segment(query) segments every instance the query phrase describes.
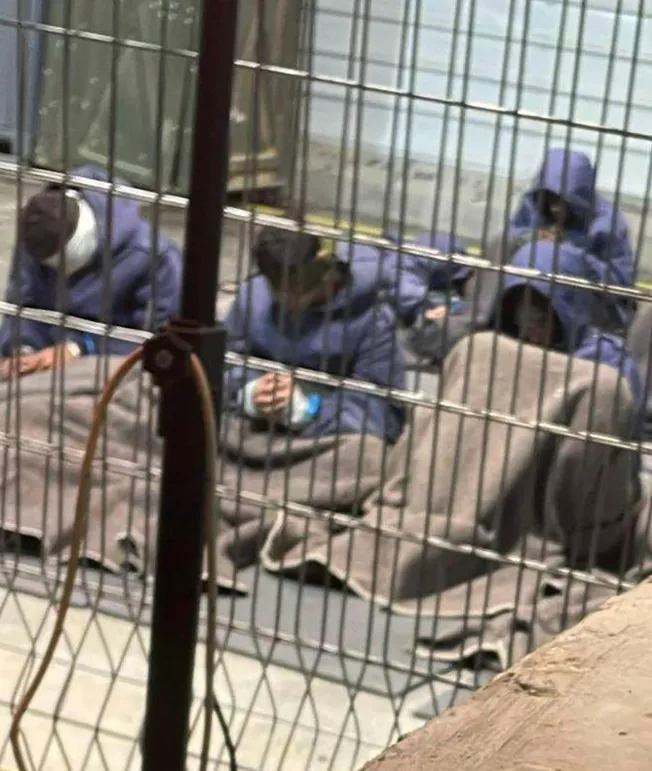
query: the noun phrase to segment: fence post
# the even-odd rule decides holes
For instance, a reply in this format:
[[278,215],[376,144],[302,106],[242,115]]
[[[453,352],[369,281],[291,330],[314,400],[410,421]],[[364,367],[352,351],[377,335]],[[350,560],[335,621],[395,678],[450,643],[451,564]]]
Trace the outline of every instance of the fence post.
[[[184,771],[186,758],[201,585],[204,489],[205,477],[204,436],[198,397],[188,376],[166,384],[164,369],[169,368],[170,356],[158,358],[161,368],[157,373],[162,386],[160,429],[164,442],[154,599],[143,750],[143,771]],[[221,407],[221,387],[224,368],[224,330],[216,325],[215,314],[224,205],[229,159],[228,141],[238,0],[203,0],[197,81],[192,170],[186,231],[181,320],[170,325],[171,331],[200,356],[210,378],[218,418]]]

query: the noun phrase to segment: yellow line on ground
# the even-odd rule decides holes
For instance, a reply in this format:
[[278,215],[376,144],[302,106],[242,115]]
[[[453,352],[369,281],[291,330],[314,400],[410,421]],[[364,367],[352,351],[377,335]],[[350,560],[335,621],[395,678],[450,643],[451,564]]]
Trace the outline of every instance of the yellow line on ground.
[[[310,214],[306,215],[307,221],[312,224],[325,227],[337,227],[343,230],[349,230],[352,226],[352,222],[342,219],[336,224],[333,217],[322,214]],[[378,236],[382,235],[382,229],[377,226],[359,221],[355,223],[355,230],[365,235]],[[272,216],[283,216],[284,213],[282,209],[263,205],[255,205],[251,208],[257,213],[266,214]],[[477,247],[469,247],[468,250],[470,254],[477,256],[481,253]]]
[[[309,223],[325,227],[338,227],[344,230],[351,229],[351,222],[341,219],[336,225],[333,218],[323,214],[309,214],[305,217]],[[355,222],[355,230],[366,235],[377,236],[381,235],[382,231],[379,227],[367,223],[359,222]],[[255,205],[252,207],[256,213],[267,214],[271,216],[283,216],[284,212],[282,209],[270,206],[260,205]],[[652,280],[640,280],[635,283],[638,288],[652,291]],[[480,256],[480,250],[476,247],[470,246],[467,250],[472,256]]]
[[[311,214],[306,215],[307,221],[312,224],[325,227],[336,227],[334,218],[323,214]],[[374,226],[367,223],[357,222],[355,228],[358,232],[368,235],[376,236],[380,235],[382,231],[378,226]],[[283,210],[275,207],[262,205],[255,205],[252,207],[255,212],[272,216],[281,216],[285,215]],[[341,218],[337,226],[342,229],[347,229],[351,227],[351,223]]]

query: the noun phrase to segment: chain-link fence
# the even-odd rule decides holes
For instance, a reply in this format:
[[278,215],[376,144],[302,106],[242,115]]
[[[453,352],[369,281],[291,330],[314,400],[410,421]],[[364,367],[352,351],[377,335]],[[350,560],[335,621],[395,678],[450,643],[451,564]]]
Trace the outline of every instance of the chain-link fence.
[[[229,730],[214,725],[210,767],[228,767],[231,740],[239,769],[358,769],[366,760],[646,574],[650,555],[646,466],[648,363],[652,339],[646,231],[651,169],[647,73],[652,61],[652,17],[643,4],[628,2],[369,0],[241,0],[231,123],[229,193],[216,305],[230,335],[217,474],[217,626],[209,630],[203,603],[199,649],[215,630],[218,651],[214,687]],[[15,768],[8,738],[11,717],[46,647],[74,542],[74,514],[85,442],[102,385],[127,354],[177,313],[192,141],[200,1],[1,0],[0,13],[5,113],[0,112],[2,275],[7,285],[0,338],[2,597],[0,616],[2,767]],[[160,395],[139,368],[121,384],[109,411],[94,464],[82,558],[61,644],[22,724],[30,767],[42,769],[140,768],[162,452],[156,426]],[[204,654],[198,651],[189,768],[198,767],[202,740]]]

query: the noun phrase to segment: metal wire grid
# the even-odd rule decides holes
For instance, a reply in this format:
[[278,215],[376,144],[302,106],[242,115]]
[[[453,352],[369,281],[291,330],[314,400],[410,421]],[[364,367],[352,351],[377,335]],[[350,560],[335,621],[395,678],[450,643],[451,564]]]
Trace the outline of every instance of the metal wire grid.
[[[467,683],[459,669],[443,673],[432,660],[420,669],[416,657],[393,661],[388,629],[381,650],[372,652],[371,639],[374,635],[371,613],[367,618],[366,643],[352,650],[341,635],[335,644],[324,639],[323,630],[303,631],[301,620],[302,594],[314,601],[310,588],[285,581],[278,582],[277,623],[260,624],[261,572],[257,567],[251,578],[252,595],[250,615],[244,622],[235,616],[239,599],[228,598],[220,607],[219,627],[223,645],[220,692],[227,710],[232,709],[232,730],[238,739],[240,768],[354,768],[364,759],[418,721],[405,712],[411,690],[421,688],[419,699],[437,703],[442,682],[451,684],[455,690],[477,683],[477,675]],[[148,616],[149,592],[147,585],[127,578],[118,582],[88,570],[80,577],[80,603],[89,606],[68,631],[67,650],[62,653],[61,671],[52,683],[49,696],[30,728],[30,736],[41,736],[46,746],[38,749],[34,765],[44,768],[138,768],[137,746],[138,712],[130,707],[144,681],[147,633],[142,624]],[[402,43],[397,85],[385,86],[368,80],[368,37],[370,25],[377,19],[369,2],[357,2],[351,14],[351,42],[347,77],[336,77],[315,71],[314,28],[319,14],[307,12],[303,27],[306,56],[305,68],[288,68],[254,62],[238,62],[239,67],[279,77],[291,77],[304,84],[304,104],[310,104],[313,85],[321,83],[340,88],[348,115],[345,125],[355,124],[355,136],[342,135],[341,162],[335,176],[338,202],[332,211],[334,224],[348,216],[353,225],[344,229],[317,224],[303,224],[303,229],[321,236],[345,240],[354,244],[387,245],[383,239],[360,232],[355,214],[364,136],[361,103],[373,93],[394,99],[393,114],[397,117],[399,101],[407,102],[408,115],[419,100],[442,105],[444,131],[450,125],[450,109],[463,108],[457,131],[464,133],[465,113],[480,112],[497,115],[493,147],[486,155],[493,160],[488,185],[493,186],[496,147],[505,119],[530,120],[549,126],[590,130],[600,137],[596,156],[599,164],[603,136],[610,135],[649,142],[652,135],[625,127],[585,123],[572,117],[555,116],[554,99],[560,75],[556,72],[549,114],[533,115],[522,109],[503,106],[501,97],[495,105],[471,102],[463,88],[461,97],[419,93],[416,89],[415,45],[424,3],[407,3],[399,26]],[[37,579],[48,588],[44,593],[53,597],[62,566],[49,567],[14,559],[11,545],[3,556],[4,575],[9,588],[3,600],[4,628],[9,631],[2,646],[8,657],[6,667],[14,675],[6,681],[15,683],[15,675],[38,651],[38,646],[51,615],[43,604],[16,590],[34,589]],[[298,380],[381,395],[409,405],[426,405],[442,410],[567,437],[572,435],[566,427],[541,421],[526,423],[511,415],[488,409],[479,412],[441,398],[438,394],[391,390],[347,378],[298,369],[294,373]],[[111,337],[136,342],[146,339],[148,333],[114,328],[67,316],[26,309],[3,302],[3,313],[62,323],[69,329],[106,333]],[[56,29],[43,24],[23,23],[23,28],[65,35],[66,40],[79,36],[113,48],[112,73],[116,77],[118,51],[125,47],[149,46],[149,50],[193,59],[193,51],[171,51],[162,46],[81,31]],[[552,570],[543,560],[524,560],[520,554],[509,555],[424,535],[412,538],[459,554],[478,553],[493,563],[518,565],[547,575]],[[242,225],[238,234],[236,279],[240,281],[246,276],[244,234],[256,223],[295,229],[299,224],[268,214],[254,213],[239,207],[229,207],[226,217]],[[49,442],[3,431],[0,436],[4,448],[20,446],[36,454],[79,462],[80,452],[65,446],[62,435],[53,435]],[[18,201],[23,200],[23,185],[29,181],[56,181],[62,178],[55,172],[28,168],[21,152],[17,161],[0,161],[0,172],[16,182]],[[290,193],[293,200],[305,200],[310,165],[311,129],[306,108],[301,115],[301,156]],[[161,227],[161,207],[184,208],[184,197],[111,185],[111,196],[125,195],[153,205],[153,226]],[[145,464],[107,456],[98,461],[104,472],[152,482],[160,473],[150,456]],[[386,679],[384,699],[373,699],[349,671],[350,661],[357,661],[363,670],[374,666],[382,669]],[[620,589],[627,585],[620,576],[610,577],[596,571],[559,567],[551,572],[561,578]],[[309,520],[323,518],[346,524],[346,516],[284,501],[269,501]],[[282,644],[295,646],[298,661],[296,678],[274,667],[275,652]],[[641,444],[617,437],[596,435],[588,431],[574,434],[577,438],[641,453]],[[399,121],[395,118],[389,155],[403,179],[403,190],[407,191],[407,164],[402,162],[405,150],[398,145]],[[294,625],[289,633],[280,628],[280,604],[290,590],[296,603]],[[319,678],[318,659],[329,656],[338,661],[340,687]],[[232,640],[249,632],[256,660],[240,659],[228,650],[230,645],[237,649],[241,643]],[[649,295],[645,290],[606,286],[601,291],[646,301]],[[346,213],[343,203],[346,175],[353,168],[351,200],[353,204]],[[257,500],[245,490],[230,490],[220,486],[218,496]],[[92,716],[89,705],[81,717],[73,705],[87,702],[92,693],[99,699]],[[455,261],[477,268],[487,268],[481,258],[457,255]],[[441,259],[441,255],[427,249],[406,245],[403,252]],[[283,367],[249,357],[246,364],[269,371]],[[359,624],[363,616],[349,613],[347,622],[345,599],[341,627]],[[455,42],[461,38],[461,4],[450,32]],[[391,223],[389,192],[382,206],[381,225]],[[407,198],[404,193],[398,213],[399,224],[409,220]],[[556,275],[553,280],[561,284],[589,286],[587,282]],[[397,691],[391,680],[391,673],[402,672],[407,680]],[[467,36],[473,35],[475,3],[470,3]],[[151,409],[139,416],[145,431],[151,431]],[[369,714],[376,714],[383,726],[370,727]],[[127,623],[110,620],[110,613],[126,616]],[[160,83],[165,79],[165,57],[161,55]],[[83,186],[102,188],[102,184],[76,180]],[[452,211],[465,206],[461,197],[453,202]],[[118,88],[111,88],[114,117]],[[16,682],[16,691],[3,701],[8,707],[20,687]],[[322,19],[339,12],[321,8]],[[534,271],[517,271],[508,267],[499,270],[535,275]],[[326,705],[332,699],[338,704],[335,714]],[[228,363],[242,363],[240,358],[230,353]],[[525,24],[521,47],[526,50],[527,28]],[[443,197],[439,181],[434,199]],[[607,124],[607,109],[605,105],[601,123]],[[216,763],[224,763],[224,756],[216,753]],[[488,221],[479,240],[486,240]],[[114,127],[115,117],[109,121],[109,136]],[[645,219],[647,199],[640,204]],[[455,175],[461,178],[461,157]],[[466,74],[468,74],[470,54],[467,49]],[[432,214],[433,223],[438,221],[436,209]],[[75,686],[83,691],[75,699]],[[637,38],[644,18],[641,12]],[[509,14],[513,13],[516,2],[511,2]],[[118,715],[109,708],[114,701]],[[265,731],[265,747],[259,747]],[[161,14],[162,26],[168,14]],[[508,189],[514,175],[508,175]],[[79,731],[86,727],[85,739]]]

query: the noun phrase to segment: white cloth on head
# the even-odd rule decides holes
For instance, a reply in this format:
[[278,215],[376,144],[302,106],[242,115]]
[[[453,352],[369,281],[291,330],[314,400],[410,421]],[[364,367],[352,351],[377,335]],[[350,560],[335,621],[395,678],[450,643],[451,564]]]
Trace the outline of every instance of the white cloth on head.
[[[92,208],[78,191],[66,190],[66,196],[77,201],[79,208],[79,216],[77,225],[74,232],[64,248],[64,262],[63,266],[66,276],[69,277],[89,263],[97,251],[99,246],[96,218]],[[57,252],[42,263],[55,270],[59,268],[61,261],[61,254]]]

